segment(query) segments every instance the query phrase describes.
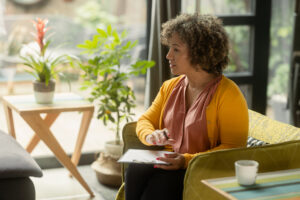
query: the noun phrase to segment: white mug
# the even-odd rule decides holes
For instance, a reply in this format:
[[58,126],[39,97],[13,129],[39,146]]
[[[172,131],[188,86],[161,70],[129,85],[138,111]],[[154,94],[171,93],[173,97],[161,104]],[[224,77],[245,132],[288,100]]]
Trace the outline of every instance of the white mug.
[[239,160],[235,162],[235,171],[237,180],[240,185],[251,185],[255,184],[258,168],[259,164],[257,161],[251,160]]

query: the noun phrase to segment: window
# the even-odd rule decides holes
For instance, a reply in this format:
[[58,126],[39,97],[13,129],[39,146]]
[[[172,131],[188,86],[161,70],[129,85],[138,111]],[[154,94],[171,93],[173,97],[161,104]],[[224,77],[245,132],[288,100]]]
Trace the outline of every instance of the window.
[[[146,59],[146,26],[147,14],[146,1],[124,0],[54,0],[50,1],[44,0],[10,0],[8,1],[0,1],[5,3],[0,9],[0,14],[4,11],[3,17],[6,34],[0,34],[0,95],[5,95],[32,94],[32,78],[29,74],[25,73],[24,68],[18,56],[18,53],[23,44],[27,43],[32,40],[31,32],[33,31],[31,20],[35,19],[36,17],[48,19],[50,28],[48,32],[51,40],[51,45],[48,47],[58,51],[78,56],[82,56],[77,46],[85,40],[91,38],[97,27],[104,28],[108,24],[110,24],[119,31],[127,30],[127,38],[131,40],[138,40],[139,43],[132,53],[132,57]],[[67,152],[72,152],[75,144],[75,138],[71,134],[77,134],[79,124],[73,124],[73,126],[66,126],[66,124],[72,124],[72,120],[76,120],[80,121],[80,115],[68,113],[60,116],[51,128],[54,133],[61,134],[56,136]],[[83,152],[92,152],[99,151],[103,146],[105,141],[114,138],[114,134],[98,120],[94,117],[91,125],[83,148]],[[136,112],[137,117],[144,108],[143,104],[144,100],[145,76],[132,78],[129,83],[135,90],[137,99],[138,106]],[[32,135],[32,131],[23,120],[15,114],[17,139],[25,147]],[[69,68],[65,70],[71,82],[71,91],[87,97],[87,93],[80,90],[80,70]],[[44,144],[40,143],[32,153],[35,156],[43,156],[52,154]],[[66,80],[61,79],[57,82],[56,92],[69,92],[69,87]],[[6,123],[4,113],[1,105],[0,112],[0,127],[6,130]]]

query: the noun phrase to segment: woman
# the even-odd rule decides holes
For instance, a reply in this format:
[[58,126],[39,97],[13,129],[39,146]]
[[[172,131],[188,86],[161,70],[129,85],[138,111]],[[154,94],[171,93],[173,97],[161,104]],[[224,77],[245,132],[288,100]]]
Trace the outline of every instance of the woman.
[[183,184],[184,174],[190,160],[195,156],[202,153],[223,149],[241,147],[246,146],[248,131],[248,113],[247,104],[241,92],[235,83],[221,74],[227,65],[229,48],[227,35],[220,20],[211,15],[183,14],[163,24],[161,36],[162,43],[169,47],[169,51],[166,57],[169,61],[169,66],[173,75],[180,75],[164,82],[157,96],[149,109],[139,119],[137,125],[137,134],[140,140],[146,145],[163,145],[168,150],[173,152],[157,159],[170,163],[167,165],[154,165],[131,164],[127,171],[125,179],[125,195],[127,200],[144,199],[182,199]]

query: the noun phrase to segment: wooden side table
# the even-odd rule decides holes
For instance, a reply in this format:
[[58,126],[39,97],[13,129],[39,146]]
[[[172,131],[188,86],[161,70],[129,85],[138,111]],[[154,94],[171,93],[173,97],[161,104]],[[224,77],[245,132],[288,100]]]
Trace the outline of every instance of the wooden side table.
[[[12,110],[18,113],[27,123],[31,127],[35,133],[33,137],[27,146],[26,149],[30,154],[41,139],[44,142],[54,154],[64,167],[68,169],[70,172],[79,182],[91,196],[95,196],[92,191],[78,171],[76,167],[80,159],[81,151],[94,110],[94,106],[83,98],[73,93],[56,93],[52,104],[39,104],[35,103],[34,95],[3,96],[2,100],[7,121],[8,132],[16,139]],[[53,134],[50,129],[51,126],[59,115],[63,112],[75,112],[79,111],[83,113],[81,124],[77,138],[74,152],[71,159],[70,159]],[[44,118],[41,117],[42,112],[46,114]]]

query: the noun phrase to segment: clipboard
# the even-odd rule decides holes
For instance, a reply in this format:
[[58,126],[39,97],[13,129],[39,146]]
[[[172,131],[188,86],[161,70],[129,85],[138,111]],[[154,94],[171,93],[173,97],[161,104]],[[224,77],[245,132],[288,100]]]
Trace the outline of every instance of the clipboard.
[[169,154],[174,152],[166,151],[147,150],[135,149],[128,149],[128,151],[124,154],[122,155],[118,161],[120,163],[131,163],[150,164],[156,164],[169,165],[169,163],[159,160],[155,159],[159,157],[164,157],[164,154]]

